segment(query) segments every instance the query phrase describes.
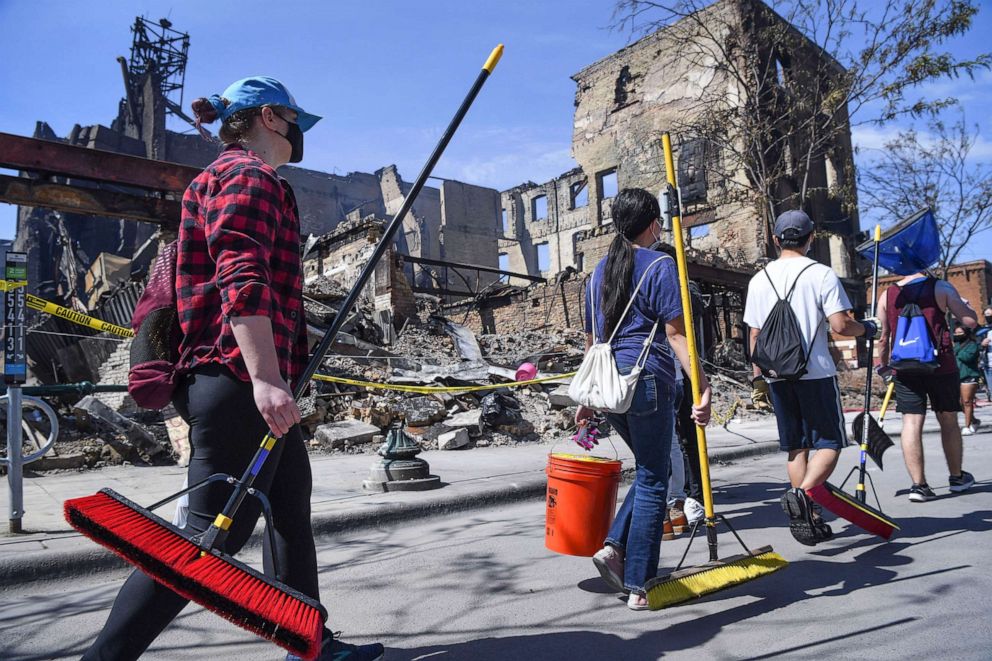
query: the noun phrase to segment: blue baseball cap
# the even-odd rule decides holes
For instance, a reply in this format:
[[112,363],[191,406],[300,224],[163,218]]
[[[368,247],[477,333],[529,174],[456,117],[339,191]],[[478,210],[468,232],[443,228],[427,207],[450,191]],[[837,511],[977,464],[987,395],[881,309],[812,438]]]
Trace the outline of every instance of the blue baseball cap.
[[[284,85],[276,79],[265,76],[253,76],[234,82],[220,95],[212,95],[208,100],[217,112],[222,122],[238,111],[268,105],[290,108],[297,113],[297,124],[304,133],[322,118],[306,112],[300,107]],[[226,99],[229,103],[226,107],[221,99]]]

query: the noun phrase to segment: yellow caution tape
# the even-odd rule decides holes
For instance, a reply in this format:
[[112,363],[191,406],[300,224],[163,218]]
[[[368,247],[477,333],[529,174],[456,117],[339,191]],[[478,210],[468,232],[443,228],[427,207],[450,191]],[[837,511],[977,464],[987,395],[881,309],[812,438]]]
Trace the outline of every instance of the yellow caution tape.
[[[346,378],[315,374],[312,378],[316,380],[365,388],[417,393],[458,393],[494,390],[502,388],[513,388],[562,380],[574,376],[575,372],[555,376],[509,383],[474,386],[427,386],[375,383]],[[32,309],[59,317],[71,322],[97,330],[128,338],[135,336],[133,331],[77,312],[29,294],[26,298],[27,305]],[[7,291],[23,286],[23,282],[0,280],[0,289]]]
[[494,390],[505,388],[513,388],[536,384],[558,381],[574,376],[575,372],[555,376],[501,384],[494,384],[475,386],[427,386],[375,383],[339,377],[318,374],[312,375],[314,380],[341,384],[373,389],[387,390],[425,394],[432,393],[458,393]]
[[[134,336],[133,331],[127,328],[121,327],[111,323],[94,318],[27,293],[26,298],[27,306],[32,309],[59,317],[76,324],[88,327],[98,331],[110,333],[119,336],[129,338]],[[25,282],[0,280],[3,291],[10,291],[25,285]]]

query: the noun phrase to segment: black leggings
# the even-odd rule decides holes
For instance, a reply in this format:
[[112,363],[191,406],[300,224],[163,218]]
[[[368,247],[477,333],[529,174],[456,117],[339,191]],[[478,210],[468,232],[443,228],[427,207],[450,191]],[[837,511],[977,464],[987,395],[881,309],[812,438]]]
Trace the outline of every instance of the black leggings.
[[[191,458],[188,470],[189,485],[194,484],[214,473],[227,473],[240,479],[268,429],[254,403],[252,385],[235,378],[228,369],[218,364],[199,367],[183,381],[174,398],[175,407],[190,426]],[[278,575],[287,585],[319,601],[314,540],[310,521],[311,469],[298,425],[275,445],[254,485],[267,494],[271,504],[279,568],[272,567],[269,539],[265,536],[264,565],[266,576]],[[136,570],[126,581],[118,595],[105,626],[92,646],[83,656],[84,661],[115,661],[138,658],[189,601]],[[224,506],[231,492],[230,484],[215,483],[189,494],[189,511],[186,529],[201,532],[207,529]],[[249,496],[235,516],[225,546],[226,553],[236,554],[249,538],[261,513],[257,499]]]
[[703,498],[702,493],[701,470],[698,452],[698,439],[696,431],[696,426],[692,418],[692,407],[693,399],[691,383],[688,376],[683,370],[683,394],[676,418],[676,424],[678,436],[686,466],[686,495],[702,503]]

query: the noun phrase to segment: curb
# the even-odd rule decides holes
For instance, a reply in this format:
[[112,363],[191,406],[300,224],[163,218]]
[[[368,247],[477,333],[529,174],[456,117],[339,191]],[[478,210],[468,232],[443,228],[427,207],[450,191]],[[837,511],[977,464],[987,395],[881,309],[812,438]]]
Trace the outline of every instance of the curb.
[[[544,498],[546,493],[546,478],[543,472],[534,471],[533,476],[507,483],[499,478],[486,478],[473,493],[440,490],[437,498],[408,502],[392,502],[379,505],[363,505],[347,512],[317,512],[312,517],[314,536],[318,543],[322,538],[342,533],[394,524],[404,524],[499,504],[507,504]],[[20,558],[0,560],[0,590],[35,582],[69,578],[101,572],[127,569],[130,565],[112,553],[92,543],[84,548],[31,552]],[[725,463],[779,451],[778,441],[773,441],[716,451],[710,457],[711,463]],[[252,549],[261,546],[261,536],[258,528],[244,549]],[[623,471],[623,483],[632,482],[634,469],[630,468]]]

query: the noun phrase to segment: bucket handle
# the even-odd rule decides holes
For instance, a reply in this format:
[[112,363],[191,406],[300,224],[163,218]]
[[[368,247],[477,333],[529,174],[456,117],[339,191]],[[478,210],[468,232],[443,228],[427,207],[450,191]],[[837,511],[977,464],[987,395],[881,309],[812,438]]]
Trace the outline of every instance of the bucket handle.
[[[611,438],[612,437],[612,433],[605,437],[612,447],[614,454],[613,460],[619,461],[619,453]],[[549,458],[554,452],[554,451],[563,440],[559,439],[552,446],[548,453]],[[590,457],[605,459],[609,459],[609,457],[600,457],[597,455],[589,454]],[[591,453],[593,450],[585,450],[584,448],[580,448],[587,453]],[[570,438],[568,442],[571,442]]]

